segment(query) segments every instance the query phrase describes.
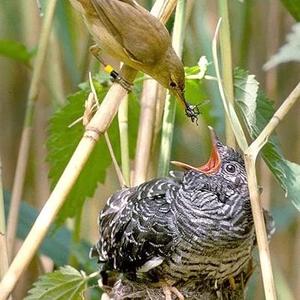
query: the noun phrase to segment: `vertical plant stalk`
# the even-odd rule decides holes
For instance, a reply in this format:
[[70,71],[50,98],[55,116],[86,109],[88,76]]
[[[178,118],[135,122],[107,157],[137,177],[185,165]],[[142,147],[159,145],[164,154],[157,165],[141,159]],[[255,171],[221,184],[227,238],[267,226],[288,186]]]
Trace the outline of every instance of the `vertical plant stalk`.
[[[81,171],[95,146],[99,138],[109,127],[113,119],[116,114],[121,101],[128,92],[115,82],[108,92],[101,105],[89,123],[84,134],[65,169],[31,229],[20,249],[8,269],[0,283],[0,300],[6,300],[9,295],[12,291],[17,281],[32,259],[38,249],[54,219],[76,181]],[[132,82],[138,72],[129,67],[123,66],[119,74],[129,82]],[[170,11],[167,11],[162,14],[161,19],[165,19],[165,15],[170,15]],[[174,0],[170,0],[172,3]]]
[[255,164],[256,158],[259,152],[265,144],[272,133],[285,116],[300,97],[300,82],[298,84],[288,97],[279,108],[257,138],[256,138],[245,152],[245,163],[248,175],[248,180],[251,203],[255,227],[260,259],[261,268],[263,280],[266,299],[271,299],[269,300],[277,299],[273,275],[267,238],[262,210],[259,199],[259,195],[257,185],[257,181],[255,169]]
[[219,90],[224,109],[233,131],[236,139],[240,148],[243,152],[248,148],[248,145],[246,137],[244,133],[240,122],[235,111],[233,104],[227,100],[224,89],[223,90],[222,79],[220,73],[218,59],[218,55],[217,46],[219,29],[221,24],[222,19],[219,19],[216,29],[214,37],[212,43],[212,49],[213,59]]
[[107,132],[105,132],[104,135],[107,146],[114,166],[117,177],[121,188],[124,188],[126,185],[124,177],[120,168],[117,161],[109,136]]
[[121,167],[126,187],[131,185],[130,180],[130,165],[129,148],[128,127],[128,96],[127,94],[121,102],[118,112],[118,121],[120,137],[121,157]]
[[241,67],[246,68],[248,60],[250,49],[250,42],[252,35],[252,33],[251,22],[253,18],[252,14],[253,8],[253,1],[245,1],[242,6],[242,23],[241,28],[242,26],[240,37],[240,47],[238,53],[239,53],[238,64]]
[[268,242],[262,208],[260,202],[256,172],[255,165],[256,159],[256,155],[250,154],[246,152],[244,156],[246,171],[247,171],[249,191],[252,211],[256,234],[257,241],[259,250],[260,264],[262,275],[264,287],[265,295],[266,299],[271,300],[277,299],[276,292],[273,275],[269,249]]
[[7,245],[6,234],[5,213],[3,188],[2,181],[2,161],[0,156],[0,254],[1,252],[0,259],[0,279],[2,279],[3,275],[4,275],[8,268],[8,258]]
[[247,142],[239,121],[233,107],[230,102],[227,101],[222,87],[217,57],[217,47],[216,43],[218,31],[220,24],[219,20],[213,43],[213,50],[214,62],[221,96],[224,106],[225,111],[229,119],[236,138],[240,146],[244,153],[245,162],[247,173],[252,212],[255,228],[257,241],[259,252],[261,269],[266,299],[271,300],[276,300],[277,298],[273,275],[267,236],[262,210],[260,203],[255,166],[256,159],[259,152],[265,144],[269,137],[280,122],[299,98],[300,96],[300,82],[276,112],[268,123],[251,145],[247,147]]
[[139,129],[138,133],[136,151],[134,173],[133,186],[143,183],[147,179],[148,167],[150,163],[150,158],[152,141],[154,125],[155,121],[156,105],[157,98],[158,84],[155,80],[146,78],[143,85],[143,89],[141,99],[141,110],[139,122]]
[[[147,180],[148,168],[150,164],[150,159],[153,142],[153,138],[154,126],[156,117],[156,107],[159,85],[155,80],[149,78],[144,81],[142,94],[141,101],[141,109],[137,142],[136,151],[133,182],[133,185],[137,185]],[[166,8],[168,5],[173,8],[176,1],[171,2],[173,3],[162,3],[161,8],[162,9]],[[157,12],[155,4],[152,10],[152,14],[158,13]]]
[[52,101],[54,107],[62,106],[65,102],[65,95],[63,83],[64,82],[62,70],[61,65],[61,59],[59,45],[59,41],[56,33],[53,30],[50,35],[49,48],[50,46],[49,52],[47,58],[47,76],[52,80],[47,80],[47,84],[52,94],[54,99]]
[[38,97],[42,74],[42,70],[48,47],[49,39],[57,0],[51,0],[48,4],[42,29],[36,58],[34,63],[32,79],[29,90],[24,123],[21,138],[13,186],[10,209],[8,219],[7,233],[8,243],[8,250],[9,258],[13,257],[13,251],[19,212],[20,203],[22,195],[27,164],[32,130],[32,126],[35,103]]
[[[158,167],[158,176],[166,176],[169,170],[169,163],[171,155],[171,150],[173,139],[174,125],[175,121],[176,103],[173,98],[171,102],[171,97],[168,92],[165,102],[164,114],[163,119],[162,134],[160,152],[159,162]],[[180,58],[182,56],[182,52],[184,37],[185,22],[186,0],[178,0],[177,4],[173,31],[172,40],[172,44],[175,51]]]
[[[160,131],[162,127],[163,111],[166,97],[167,93],[167,90],[161,86],[158,87],[157,96],[156,110],[155,117],[153,143],[153,147],[155,147],[159,137]],[[155,149],[152,149],[152,153],[154,153]]]
[[[228,4],[228,0],[219,0],[219,9],[220,15],[222,19],[222,26],[220,32],[220,51],[222,60],[222,74],[224,90],[226,97],[227,101],[234,105],[233,73],[232,66],[232,58],[231,39],[230,28],[229,15]],[[236,142],[235,144],[235,137],[231,127],[230,122],[227,116],[225,118],[225,127],[226,143],[235,149]]]
[[[20,249],[11,264],[0,284],[0,299],[5,300],[12,291],[20,276],[30,262],[36,252],[63,203],[76,181],[81,171],[95,146],[98,139],[108,128],[117,112],[118,107],[126,92],[119,84],[115,83],[109,90],[100,107],[88,125],[85,133],[78,145],[64,171],[36,220]],[[131,82],[137,73],[130,68],[124,66],[121,71],[122,76]]]

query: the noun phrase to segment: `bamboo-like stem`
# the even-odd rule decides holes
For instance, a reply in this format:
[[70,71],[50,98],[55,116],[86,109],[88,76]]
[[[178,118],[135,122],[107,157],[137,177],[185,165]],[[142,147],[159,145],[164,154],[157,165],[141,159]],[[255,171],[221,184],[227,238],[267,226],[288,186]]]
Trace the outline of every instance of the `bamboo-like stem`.
[[[159,134],[162,126],[163,112],[165,101],[167,93],[167,90],[161,86],[158,87],[157,96],[156,108],[155,119],[154,127],[153,140],[153,147],[155,147],[158,140]],[[154,148],[152,151],[153,154],[154,150]]]
[[[257,138],[253,141],[251,145],[247,147],[247,142],[239,121],[233,107],[230,102],[227,101],[222,87],[222,83],[218,67],[217,54],[216,39],[218,30],[216,30],[215,37],[213,43],[213,50],[214,60],[218,81],[220,91],[226,113],[229,118],[235,136],[240,146],[244,153],[245,162],[247,173],[252,211],[256,234],[259,251],[261,269],[266,299],[271,300],[277,299],[273,275],[268,243],[262,208],[260,203],[255,166],[256,159],[259,152],[265,144],[273,131],[280,122],[295,103],[300,96],[300,82],[276,112]],[[217,27],[217,29],[219,28],[220,20]]]
[[218,61],[217,42],[218,38],[218,34],[221,23],[221,18],[218,22],[212,44],[213,60],[217,78],[218,80],[219,91],[220,93],[224,109],[230,123],[236,139],[238,143],[239,146],[243,152],[248,148],[248,145],[246,137],[244,133],[240,122],[234,109],[233,103],[227,101],[225,93],[222,84],[222,79],[220,73]]
[[[163,118],[162,134],[160,152],[159,162],[158,169],[158,176],[166,176],[168,172],[169,168],[169,163],[171,155],[171,149],[173,140],[173,136],[175,119],[176,106],[176,102],[171,100],[170,94],[168,94],[165,101],[164,115]],[[179,0],[176,7],[176,11],[173,31],[172,42],[173,47],[178,56],[181,57],[182,55],[182,51],[184,36],[185,22],[185,18],[186,0]]]
[[167,0],[169,1],[163,0],[156,0],[151,10],[151,14],[157,17],[161,22],[165,24],[167,22],[175,8],[177,3],[177,0]]
[[8,269],[8,255],[7,251],[6,230],[5,216],[4,197],[3,193],[2,176],[2,161],[0,156],[0,254],[1,252],[0,259],[0,280]]
[[32,129],[32,121],[34,112],[34,108],[39,92],[42,74],[42,70],[48,47],[49,39],[57,0],[51,0],[48,5],[42,29],[36,58],[34,63],[32,79],[29,90],[24,122],[18,156],[12,193],[10,209],[8,219],[7,233],[8,245],[8,251],[9,257],[13,257],[13,250],[18,220],[20,203],[22,195],[25,176],[28,158],[31,137]]
[[176,109],[176,103],[172,103],[170,94],[168,93],[165,100],[165,105],[163,119],[163,124],[162,129],[160,149],[158,167],[158,175],[159,177],[163,177],[167,175],[169,170],[169,165],[171,154],[171,147],[173,139],[174,125]]
[[[141,109],[137,142],[133,181],[133,185],[137,185],[143,182],[147,179],[148,169],[150,162],[151,151],[153,139],[153,135],[155,120],[156,106],[157,100],[157,96],[159,84],[155,80],[151,79],[144,80],[143,91],[141,99]],[[168,5],[173,8],[175,7],[176,1],[171,2],[173,3],[164,3],[164,9]],[[154,6],[152,13],[156,13],[156,7]],[[173,124],[174,122],[175,116],[172,115]],[[177,104],[173,103],[174,107]],[[173,132],[173,129],[170,131]],[[177,12],[178,6],[176,10]],[[175,18],[176,21],[176,15]]]
[[[81,171],[89,157],[100,135],[107,130],[116,114],[121,101],[127,93],[119,84],[115,83],[111,87],[103,101],[99,109],[91,120],[87,127],[84,135],[73,154],[63,173],[57,183],[45,205],[41,211],[24,242],[3,278],[0,284],[0,300],[5,300],[12,291],[16,283],[38,249],[47,232],[56,215],[63,204],[67,196],[77,179]],[[133,82],[137,72],[131,68],[123,66],[119,74],[129,82]],[[171,14],[168,10],[165,14]]]
[[113,148],[112,144],[111,144],[109,136],[107,132],[105,132],[104,135],[107,146],[109,150],[110,154],[117,177],[121,188],[125,187],[126,185],[122,172],[118,164]]
[[273,276],[267,239],[262,211],[260,204],[258,191],[257,188],[257,181],[255,171],[255,161],[259,152],[265,144],[272,133],[281,121],[300,97],[300,82],[298,84],[288,97],[279,108],[265,127],[260,134],[245,152],[245,162],[248,173],[249,171],[249,176],[248,180],[253,214],[254,222],[256,230],[257,241],[259,250],[260,260],[265,292],[266,299],[276,299],[276,293]]
[[143,182],[147,179],[148,167],[150,162],[150,158],[152,141],[155,117],[158,86],[158,84],[155,80],[151,79],[146,79],[143,85],[143,89],[141,99],[141,109],[137,142],[136,151],[134,173],[133,186],[137,185]]
[[[228,0],[219,0],[219,10],[223,23],[220,32],[220,51],[222,60],[222,74],[224,89],[227,101],[233,105],[234,101],[233,77],[232,62],[231,38],[229,17]],[[227,116],[225,118],[225,127],[226,143],[231,146],[235,148],[236,143],[235,142],[235,137],[231,127],[230,122]]]
[[52,102],[54,107],[62,106],[65,102],[65,96],[63,82],[64,82],[61,65],[59,47],[59,42],[56,34],[53,30],[50,35],[49,52],[47,58],[47,62],[46,64],[48,76],[52,80],[47,80],[47,85],[50,90],[53,99]]
[[[79,143],[69,162],[60,178],[46,203],[35,222],[18,253],[12,262],[8,270],[0,284],[0,299],[5,300],[11,292],[21,274],[27,266],[33,257],[41,243],[55,217],[79,175],[94,147],[100,134],[105,132],[108,128],[112,120],[116,113],[121,100],[125,96],[126,92],[119,84],[113,84],[102,103],[99,109],[91,120],[83,137]],[[131,82],[136,74],[131,68],[123,67],[122,72],[122,76]]]
[[265,296],[267,300],[273,300],[277,299],[276,292],[273,275],[269,249],[268,242],[262,208],[260,203],[255,165],[256,159],[256,155],[250,155],[245,153],[244,157],[246,170],[247,171],[249,191],[251,203],[252,211],[256,234],[257,241],[259,250],[260,264],[264,286]]
[[128,127],[128,96],[126,95],[122,101],[118,111],[118,121],[120,137],[121,157],[121,164],[122,172],[126,186],[130,186],[130,165],[129,148]]

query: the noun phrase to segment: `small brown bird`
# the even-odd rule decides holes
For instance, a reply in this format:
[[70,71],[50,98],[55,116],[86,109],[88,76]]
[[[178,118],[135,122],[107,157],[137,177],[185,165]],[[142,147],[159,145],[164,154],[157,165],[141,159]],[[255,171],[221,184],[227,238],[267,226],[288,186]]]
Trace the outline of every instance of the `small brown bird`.
[[[184,69],[181,61],[172,47],[170,37],[168,31],[162,23],[145,9],[132,0],[70,0],[74,8],[81,13],[90,32],[98,45],[92,47],[92,52],[98,57],[101,50],[123,62],[127,65],[135,69],[143,72],[149,75],[156,80],[163,86],[171,91],[185,106],[186,115],[193,121],[197,119],[199,112],[197,105],[190,105],[185,99],[184,93],[185,83],[185,78]],[[129,89],[130,84],[123,79],[119,77],[119,82],[124,88]]]

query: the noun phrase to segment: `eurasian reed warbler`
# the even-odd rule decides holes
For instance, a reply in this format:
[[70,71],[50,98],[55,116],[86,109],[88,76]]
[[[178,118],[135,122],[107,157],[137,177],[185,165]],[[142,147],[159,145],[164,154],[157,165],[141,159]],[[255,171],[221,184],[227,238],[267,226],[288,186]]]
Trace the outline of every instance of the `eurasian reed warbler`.
[[[185,83],[185,78],[183,64],[172,47],[170,36],[165,26],[145,9],[133,0],[70,0],[74,8],[81,13],[87,26],[97,45],[92,48],[92,52],[97,55],[100,50],[123,62],[125,64],[139,71],[146,73],[156,80],[163,86],[171,91],[185,106],[186,115],[191,118],[192,121],[196,120],[199,113],[198,106],[190,105],[185,99],[184,93]],[[119,82],[128,90],[128,83],[124,80]]]

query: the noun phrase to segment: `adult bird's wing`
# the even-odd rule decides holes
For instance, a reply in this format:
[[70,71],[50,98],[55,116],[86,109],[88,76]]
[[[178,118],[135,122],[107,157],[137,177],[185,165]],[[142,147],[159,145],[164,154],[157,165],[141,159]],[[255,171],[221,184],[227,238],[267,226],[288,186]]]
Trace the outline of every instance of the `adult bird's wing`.
[[161,179],[155,179],[134,188],[128,188],[117,193],[112,196],[99,216],[99,222],[100,240],[96,246],[99,256],[99,261],[105,264],[105,269],[116,270],[120,272],[130,273],[134,273],[138,271],[145,272],[161,263],[175,245],[176,241],[176,228],[173,228],[173,216],[170,210],[170,204],[172,200],[170,193],[174,194],[179,187],[178,181],[170,178],[165,178]]
[[107,29],[124,49],[133,61],[149,65],[156,63],[164,52],[168,48],[170,41],[170,37],[166,29],[162,23],[145,9],[132,0],[91,0],[92,3],[100,19]]

